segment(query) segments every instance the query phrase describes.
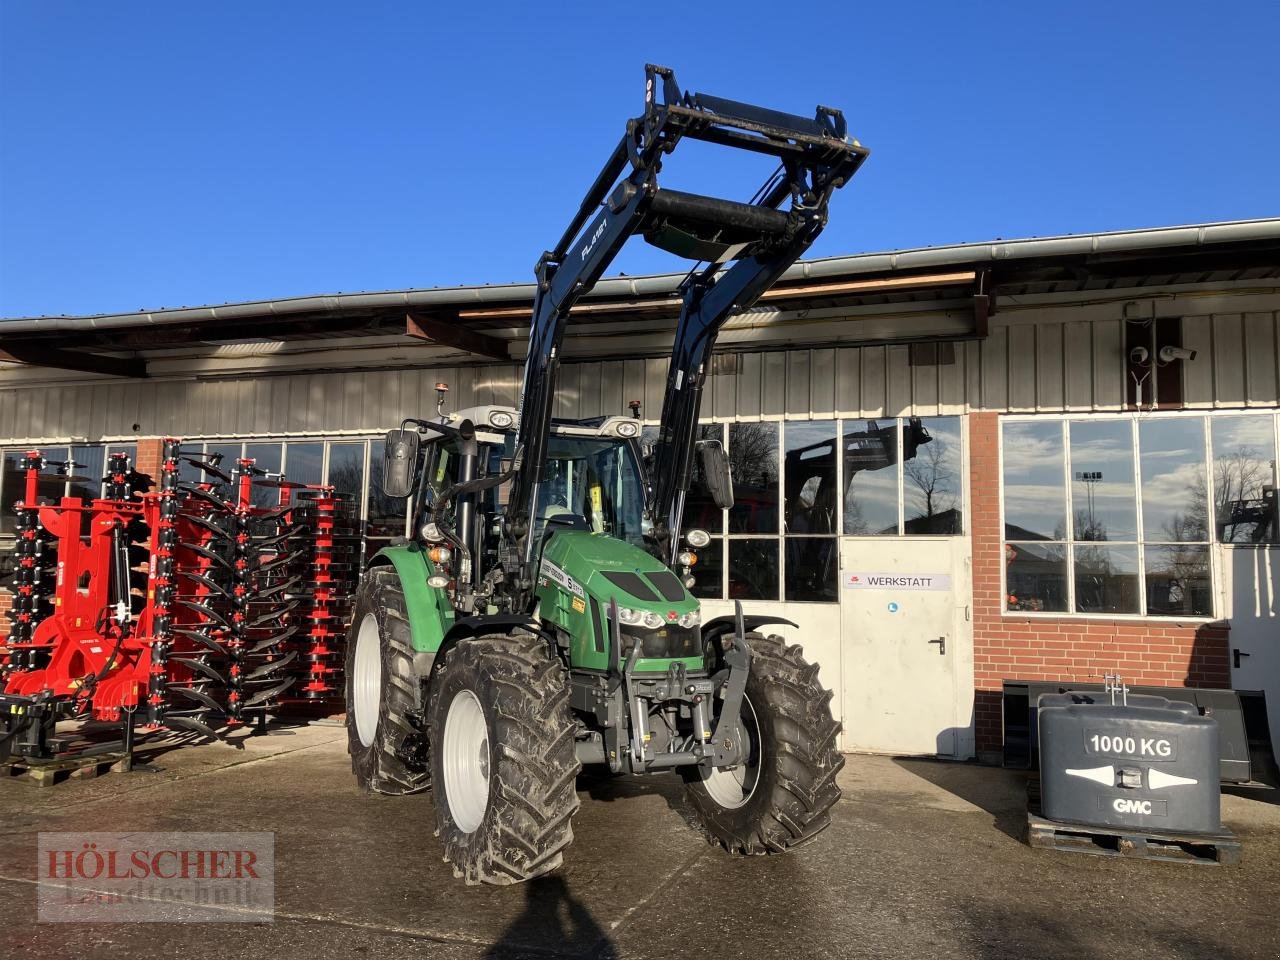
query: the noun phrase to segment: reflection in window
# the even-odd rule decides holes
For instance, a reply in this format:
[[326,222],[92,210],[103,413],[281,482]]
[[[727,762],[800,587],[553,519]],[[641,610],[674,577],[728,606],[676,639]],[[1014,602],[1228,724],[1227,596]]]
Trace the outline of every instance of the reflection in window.
[[361,441],[331,443],[329,450],[329,465],[327,482],[335,487],[337,493],[347,495],[360,506],[364,471],[365,442]]
[[779,472],[778,465],[778,424],[769,422],[731,423],[728,427],[728,451],[734,483],[735,502],[730,511],[729,528],[731,533],[779,533],[778,506]]
[[1066,500],[1063,476],[1064,463],[1062,424],[1054,421],[1040,422],[1010,422],[1004,424],[1002,452],[1005,530],[1006,537],[1012,540],[1063,540],[1066,536]]
[[822,602],[835,602],[838,598],[837,584],[839,563],[838,540],[834,537],[790,537],[786,537],[786,586],[785,599],[789,601]]
[[1066,612],[1068,599],[1066,547],[1062,544],[1048,543],[1007,543],[1005,547],[1006,567],[1007,609],[1040,612]]
[[105,449],[102,445],[72,446],[70,458],[74,463],[69,469],[68,474],[84,478],[78,481],[71,481],[69,489],[70,495],[86,501],[90,501],[101,497],[106,468]]
[[785,432],[785,533],[790,534],[837,534],[837,493],[836,470],[837,433],[835,421],[788,422]]
[[1150,614],[1178,616],[1209,616],[1212,610],[1208,546],[1193,544],[1181,544],[1166,546],[1148,546],[1145,552],[1147,609]]
[[1132,423],[1127,420],[1089,420],[1070,422],[1073,538],[1085,541],[1137,541],[1137,531],[1134,480]]
[[903,453],[904,495],[904,522],[906,534],[952,535],[962,533],[963,523],[961,508],[962,472],[960,419],[952,417],[939,418],[913,418],[904,424]]
[[[282,445],[278,442],[270,443],[246,443],[244,456],[255,461],[255,467],[270,474],[277,474],[281,473],[282,457]],[[281,490],[269,487],[255,486],[252,491],[252,501],[255,506],[270,507],[281,503]]]
[[[708,488],[700,457],[695,452],[692,462],[690,487],[686,497],[682,522],[685,530],[699,528],[714,534],[723,532],[723,511],[715,503]],[[697,430],[696,436],[697,440],[718,440],[723,444],[724,427],[719,424],[700,424]]]
[[285,467],[288,478],[293,481],[308,484],[321,484],[323,476],[322,471],[324,446],[322,442],[287,443]]
[[1272,416],[1215,417],[1210,423],[1213,454],[1213,480],[1217,537],[1221,542],[1236,543],[1276,542],[1280,537],[1277,527],[1275,488],[1275,443]]
[[1208,502],[1204,458],[1204,421],[1200,418],[1180,417],[1139,421],[1139,437],[1142,486],[1144,540],[1149,541],[1180,542],[1203,541],[1208,537]]
[[875,420],[845,422],[843,435],[844,481],[845,487],[843,533],[851,535],[898,535],[898,514],[897,423],[892,421],[882,425]]
[[778,587],[779,571],[778,538],[752,539],[729,539],[729,598],[741,600],[777,600],[779,595]]
[[696,551],[697,563],[690,569],[695,582],[690,592],[696,597],[706,599],[718,599],[723,597],[723,558],[724,542],[722,538],[713,538],[705,548]]
[[1104,546],[1079,544],[1074,551],[1075,602],[1077,611],[1093,613],[1134,614],[1140,611],[1138,576],[1138,546]]
[[16,529],[16,518],[13,511],[13,507],[16,501],[23,497],[24,475],[20,468],[22,452],[17,450],[5,450],[3,454],[3,469],[0,473],[0,536],[13,536]]

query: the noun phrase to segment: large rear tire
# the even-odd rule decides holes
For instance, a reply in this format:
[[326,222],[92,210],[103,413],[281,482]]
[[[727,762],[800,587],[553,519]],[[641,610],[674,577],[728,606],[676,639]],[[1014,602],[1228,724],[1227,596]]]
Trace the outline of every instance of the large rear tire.
[[829,825],[831,809],[841,794],[835,780],[845,760],[835,747],[840,725],[830,714],[831,692],[822,688],[817,681],[817,665],[808,664],[798,647],[786,645],[779,636],[747,635],[753,656],[740,720],[750,744],[750,756],[734,770],[705,771],[699,768],[685,771],[686,799],[709,841],[733,853],[749,855],[779,853],[808,842]]
[[394,569],[376,568],[363,578],[357,593],[352,624],[347,637],[345,669],[348,745],[354,774],[362,787],[377,793],[397,795],[421,791],[430,786],[426,739],[421,729],[422,707],[421,684],[413,669],[413,650],[402,588]]
[[512,884],[545,874],[559,866],[573,838],[571,820],[579,805],[575,784],[581,765],[576,756],[574,720],[570,709],[568,676],[562,664],[541,637],[520,633],[466,639],[448,651],[432,685],[428,710],[437,830],[456,875],[469,883]]

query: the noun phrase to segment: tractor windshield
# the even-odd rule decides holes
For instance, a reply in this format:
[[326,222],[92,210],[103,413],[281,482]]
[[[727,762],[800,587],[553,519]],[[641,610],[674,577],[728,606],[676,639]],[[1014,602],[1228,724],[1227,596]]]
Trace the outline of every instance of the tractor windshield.
[[643,545],[642,522],[644,496],[641,476],[633,447],[625,441],[611,438],[552,436],[549,441],[545,478],[538,486],[535,513],[535,537],[540,538],[549,520],[611,536],[639,546]]

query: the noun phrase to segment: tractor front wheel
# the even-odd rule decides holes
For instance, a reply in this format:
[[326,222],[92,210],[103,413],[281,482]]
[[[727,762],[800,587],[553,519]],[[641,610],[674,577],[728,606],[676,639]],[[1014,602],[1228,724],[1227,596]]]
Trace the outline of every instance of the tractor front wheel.
[[576,756],[574,723],[569,702],[569,686],[563,666],[542,638],[521,633],[466,639],[448,651],[432,685],[428,708],[433,789],[438,830],[447,859],[466,883],[513,884],[555,870],[573,839],[571,820],[579,805],[575,784],[581,766]]
[[345,670],[348,748],[356,778],[362,787],[381,794],[406,794],[424,790],[429,784],[425,737],[421,732],[420,684],[413,668],[413,651],[403,592],[395,571],[377,567],[364,578],[357,593],[354,614],[347,641]]
[[750,749],[744,762],[733,768],[707,770],[696,767],[685,772],[687,801],[709,840],[732,853],[763,854],[783,852],[810,840],[829,825],[831,808],[841,795],[835,780],[845,761],[835,747],[840,726],[830,713],[831,694],[817,682],[817,665],[808,664],[798,647],[786,645],[779,636],[748,635],[752,658],[739,724]]

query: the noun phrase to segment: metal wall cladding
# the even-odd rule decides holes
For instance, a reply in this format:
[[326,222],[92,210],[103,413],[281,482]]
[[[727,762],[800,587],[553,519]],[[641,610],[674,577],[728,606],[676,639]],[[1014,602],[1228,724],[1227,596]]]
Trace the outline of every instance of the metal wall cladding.
[[[1009,318],[995,323],[985,341],[955,342],[952,363],[913,364],[907,345],[829,346],[741,353],[736,372],[709,376],[702,411],[706,420],[955,415],[971,410],[1054,413],[1121,410],[1126,396],[1125,322],[1111,306],[1010,311]],[[488,403],[516,405],[522,366],[503,364],[143,381],[39,382],[18,386],[11,373],[0,385],[0,444],[165,435],[186,437],[320,435],[383,432],[405,415],[428,416],[434,411],[436,381],[450,384],[449,409]],[[1276,407],[1280,388],[1280,311],[1182,315],[1183,344],[1198,351],[1196,361],[1180,364],[1187,407]],[[629,401],[640,400],[646,420],[658,419],[667,370],[664,358],[564,362],[554,413],[565,418],[627,413]]]
[[1042,806],[1044,817],[1061,822],[1121,827],[1134,826],[1156,831],[1213,833],[1221,830],[1219,772],[1219,731],[1215,718],[1200,716],[1194,704],[1151,696],[1129,696],[1126,703],[1110,703],[1106,695],[1068,694],[1042,695],[1037,702]]

